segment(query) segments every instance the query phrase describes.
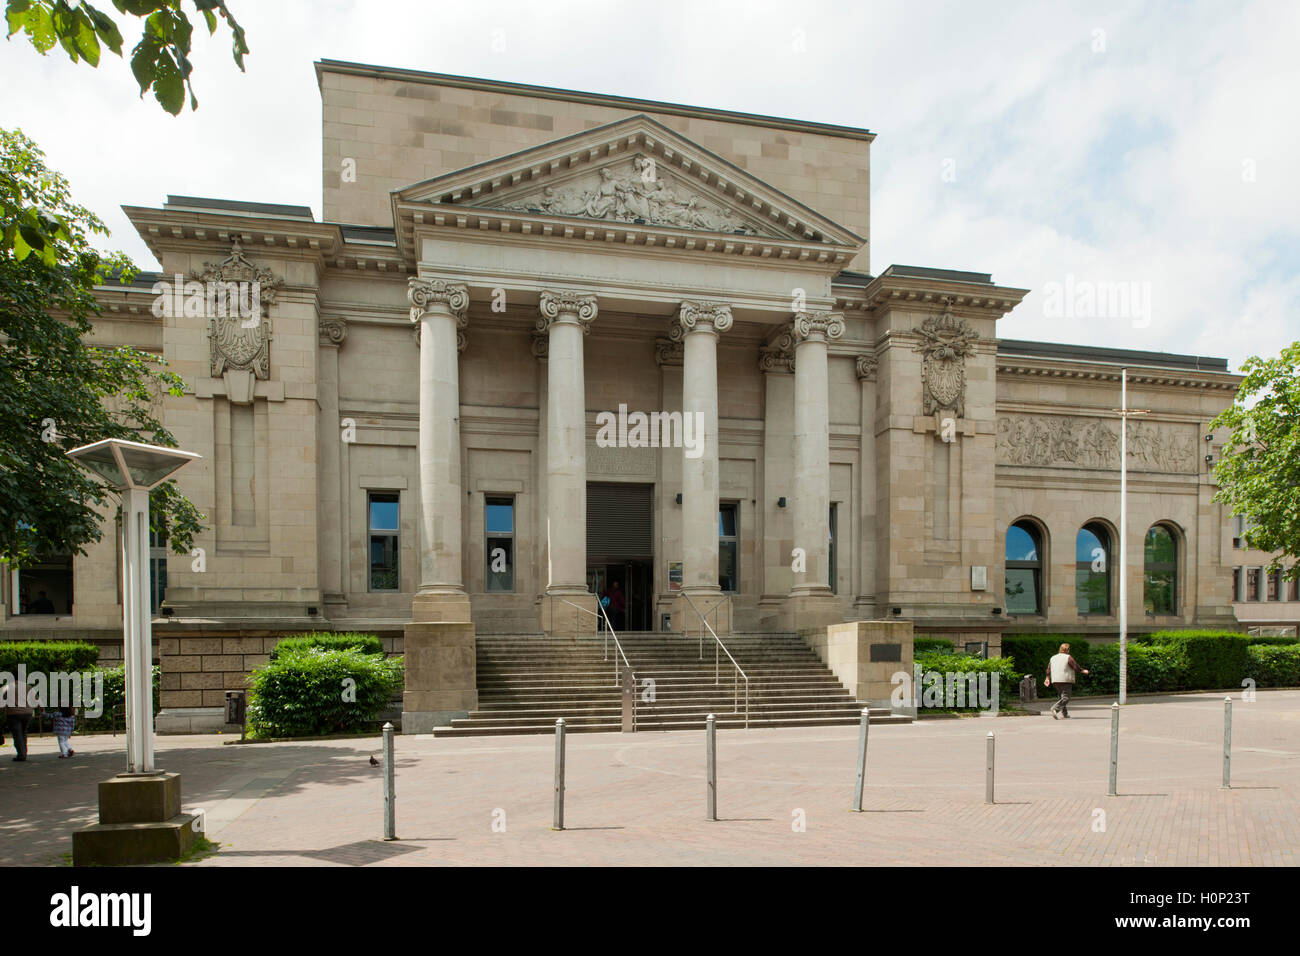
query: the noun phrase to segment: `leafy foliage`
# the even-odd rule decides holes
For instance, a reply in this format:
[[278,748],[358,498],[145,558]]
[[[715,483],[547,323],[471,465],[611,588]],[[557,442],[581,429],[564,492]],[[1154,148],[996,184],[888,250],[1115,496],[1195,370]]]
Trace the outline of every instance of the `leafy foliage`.
[[[78,714],[78,729],[91,730],[109,730],[115,727],[120,730],[124,725],[124,718],[120,716],[114,717],[114,711],[125,708],[125,665],[103,670],[103,693],[102,712],[99,717],[89,718]],[[161,669],[159,665],[154,665],[152,669],[153,697],[153,710],[156,715],[160,709]],[[91,703],[86,703],[85,709],[95,709]]]
[[1214,499],[1228,506],[1232,514],[1249,517],[1245,538],[1249,548],[1278,553],[1270,565],[1269,571],[1286,570],[1288,580],[1300,578],[1300,560],[1287,568],[1283,558],[1300,558],[1300,496],[1294,492],[1300,485],[1300,340],[1283,349],[1276,360],[1250,356],[1240,367],[1245,376],[1234,402],[1211,423],[1210,429],[1232,429],[1231,441],[1225,443],[1214,473],[1220,486]]
[[1293,643],[1286,646],[1252,644],[1248,649],[1248,676],[1255,679],[1257,686],[1280,686],[1293,687],[1300,686],[1300,643]]
[[[151,87],[157,102],[169,113],[176,116],[183,108],[188,91],[192,110],[198,105],[190,80],[193,68],[190,58],[193,28],[183,0],[112,0],[119,13],[144,19],[141,38],[131,52],[130,67],[143,96]],[[36,50],[45,55],[58,43],[73,62],[83,61],[97,68],[103,45],[121,58],[124,39],[114,19],[87,2],[70,3],[65,0],[8,0],[6,11],[9,38],[22,31]],[[225,20],[232,33],[232,56],[242,73],[248,48],[245,33],[222,0],[191,0],[196,12],[201,14],[210,36],[217,31],[218,17]]]
[[1175,653],[1186,670],[1184,687],[1196,689],[1211,689],[1237,687],[1247,675],[1249,638],[1244,634],[1229,632],[1201,632],[1188,630],[1161,632],[1154,635],[1153,647],[1168,649]]
[[368,654],[383,654],[382,641],[376,635],[356,632],[311,632],[305,634],[290,636],[281,640],[269,654],[272,661],[282,654],[295,653],[310,649],[341,650],[353,649]]
[[[1018,685],[1021,675],[1016,671],[1014,661],[1004,657],[988,659],[938,650],[934,652],[916,654],[914,662],[920,667],[923,677],[920,696],[922,709],[947,709],[974,710],[978,709],[968,695],[966,708],[948,708],[946,699],[940,704],[927,703],[925,674],[933,672],[943,675],[943,689],[946,697],[948,674],[978,674],[985,673],[998,675],[999,708],[1006,707],[1019,700]],[[970,689],[968,684],[964,694],[970,695]]]
[[952,641],[939,638],[915,637],[913,650],[914,658],[924,655],[938,653],[953,654],[955,649]]
[[87,642],[69,641],[27,641],[0,643],[0,672],[16,673],[19,664],[23,664],[28,673],[42,672],[47,674],[90,670],[96,666],[99,651],[96,646]]
[[[102,347],[88,344],[92,317],[99,314],[93,288],[115,272],[128,280],[134,269],[122,255],[103,256],[91,248],[88,237],[108,231],[92,212],[72,202],[65,178],[45,166],[43,153],[21,132],[0,130],[0,226],[15,248],[0,247],[0,558],[19,564],[36,557],[84,551],[85,545],[101,539],[101,513],[116,502],[116,493],[101,479],[80,468],[64,454],[71,448],[113,437],[173,447],[178,443],[160,421],[162,397],[183,395],[183,380],[165,369],[161,357],[128,347]],[[153,529],[168,536],[174,551],[187,554],[204,518],[169,480],[151,493]],[[46,227],[45,239],[24,232],[25,210],[40,207]]]
[[333,649],[306,648],[288,653],[284,652],[251,674],[247,720],[250,735],[263,737],[320,735],[359,730],[388,706],[404,684],[403,660],[351,649]]
[[[1181,690],[1189,687],[1186,658],[1176,648],[1154,644],[1129,644],[1126,655],[1127,675],[1128,692],[1141,693]],[[1092,673],[1083,677],[1076,687],[1079,694],[1114,695],[1118,693],[1119,681],[1119,643],[1110,643],[1091,648],[1087,668]]]

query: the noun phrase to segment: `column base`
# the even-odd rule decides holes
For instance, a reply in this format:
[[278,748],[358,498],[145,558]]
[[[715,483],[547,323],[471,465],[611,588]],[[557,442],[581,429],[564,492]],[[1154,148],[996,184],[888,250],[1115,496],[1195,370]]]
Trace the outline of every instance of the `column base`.
[[796,593],[792,592],[786,602],[782,615],[783,629],[796,632],[811,628],[823,628],[829,625],[844,622],[844,605],[827,587],[826,589]]
[[412,623],[462,623],[467,624],[472,622],[471,605],[467,594],[463,592],[417,592],[413,599],[412,610]]
[[434,726],[445,726],[454,718],[468,716],[469,711],[477,708],[475,627],[472,623],[452,622],[411,622],[404,630],[405,684],[402,708],[402,733],[429,733]]
[[[599,613],[597,606],[598,597],[588,591],[571,593],[555,593],[543,595],[541,599],[539,628],[545,635],[561,637],[596,633]],[[583,613],[579,608],[591,613]]]
[[733,604],[720,589],[705,589],[689,592],[690,601],[694,603],[694,609],[683,596],[678,595],[674,603],[673,614],[674,630],[699,630],[701,614],[719,636],[733,632]]
[[99,784],[99,823],[73,832],[73,866],[136,865],[175,861],[192,845],[198,832],[195,827],[196,815],[181,813],[180,774],[160,772],[151,774],[121,774]]

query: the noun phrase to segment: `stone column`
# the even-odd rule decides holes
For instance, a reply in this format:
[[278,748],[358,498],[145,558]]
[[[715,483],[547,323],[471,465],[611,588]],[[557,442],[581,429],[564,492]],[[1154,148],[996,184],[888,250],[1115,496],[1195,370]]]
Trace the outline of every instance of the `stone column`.
[[418,455],[419,464],[421,549],[420,585],[413,603],[413,620],[420,622],[470,622],[470,604],[463,584],[461,454],[459,431],[458,351],[464,347],[469,299],[467,286],[434,279],[410,279],[411,320],[420,328],[420,360]]
[[861,386],[861,405],[860,412],[861,440],[859,464],[860,513],[861,518],[856,527],[857,549],[859,568],[857,595],[855,599],[855,618],[870,620],[876,618],[876,539],[878,527],[876,509],[876,476],[875,435],[876,377],[879,364],[874,353],[859,355],[856,359],[856,373]]
[[770,337],[768,345],[760,347],[758,365],[764,380],[764,418],[761,498],[760,507],[764,517],[762,593],[759,602],[759,625],[763,630],[780,630],[784,626],[782,618],[792,585],[791,570],[791,500],[793,496],[793,457],[794,378],[793,337],[788,324]]
[[[718,576],[719,464],[717,365],[717,336],[734,324],[730,306],[718,302],[682,302],[673,337],[683,339],[683,393],[682,520],[683,590],[715,628],[722,626],[726,616],[710,613],[722,599]],[[688,604],[682,611],[685,617],[693,617]]]
[[404,734],[428,733],[477,707],[475,631],[468,597],[463,584],[462,545],[462,496],[460,463],[458,354],[465,346],[469,298],[467,286],[434,279],[410,278],[408,294],[412,320],[419,328],[420,356],[418,454],[419,465],[421,550],[420,585],[413,601],[412,621],[404,629],[405,685],[401,728]]
[[549,632],[572,633],[576,622],[578,630],[595,630],[595,618],[577,611],[572,604],[594,611],[596,599],[586,588],[586,420],[583,340],[598,312],[596,296],[570,291],[544,291],[540,294],[537,330],[547,333],[547,449],[546,453],[547,563],[547,597],[543,609],[543,628]]
[[804,570],[795,569],[790,599],[787,606],[792,628],[815,627],[844,620],[842,608],[829,587],[829,430],[828,341],[842,337],[845,328],[842,314],[825,312],[796,313],[791,331],[795,340],[793,546],[805,552]]
[[341,469],[342,447],[338,402],[339,390],[339,351],[347,336],[347,324],[341,316],[320,319],[317,359],[317,391],[320,410],[319,439],[320,455],[318,504],[320,530],[319,551],[319,584],[327,618],[346,613],[346,585],[343,578],[345,540],[342,522],[345,509]]

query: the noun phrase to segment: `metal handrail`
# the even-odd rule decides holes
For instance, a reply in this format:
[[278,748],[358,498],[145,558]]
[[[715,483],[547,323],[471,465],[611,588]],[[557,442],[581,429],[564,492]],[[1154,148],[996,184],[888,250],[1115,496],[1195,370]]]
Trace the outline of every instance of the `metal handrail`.
[[[685,591],[679,592],[699,618],[703,628],[707,628],[715,643],[715,684],[720,684],[720,659],[718,651],[725,653],[735,668],[737,676],[735,690],[735,713],[740,713],[739,681],[743,678],[745,685],[745,727],[748,728],[749,714],[749,695],[750,683],[748,677],[735,659],[725,646],[705,616],[693,602]],[[701,630],[701,647],[700,656],[702,660],[702,646],[703,630]]]
[[[603,606],[598,603],[599,615],[594,612],[561,598],[555,598],[551,600],[559,600],[583,613],[599,618],[603,617],[606,625],[606,638],[604,642],[603,659],[609,660],[608,647],[608,637],[613,637],[616,653],[614,660],[615,685],[621,684],[618,660],[621,656],[624,665],[629,673],[633,670],[615,631]],[[575,641],[577,637],[576,618],[575,619]]]

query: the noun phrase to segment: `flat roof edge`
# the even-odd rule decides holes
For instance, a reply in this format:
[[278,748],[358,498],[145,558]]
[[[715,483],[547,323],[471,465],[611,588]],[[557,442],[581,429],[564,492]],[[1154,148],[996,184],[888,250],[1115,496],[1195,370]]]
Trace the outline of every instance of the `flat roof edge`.
[[1155,367],[1223,374],[1229,374],[1228,360],[1223,358],[1089,346],[1083,346],[1025,340],[998,339],[998,356],[1089,361],[1120,366],[1128,364],[1137,367]]
[[326,72],[374,77],[503,93],[511,93],[639,111],[648,111],[821,134],[870,142],[874,140],[876,134],[866,129],[819,122],[695,106],[607,94],[449,74],[328,59],[321,59],[314,62],[319,87],[321,75]]

